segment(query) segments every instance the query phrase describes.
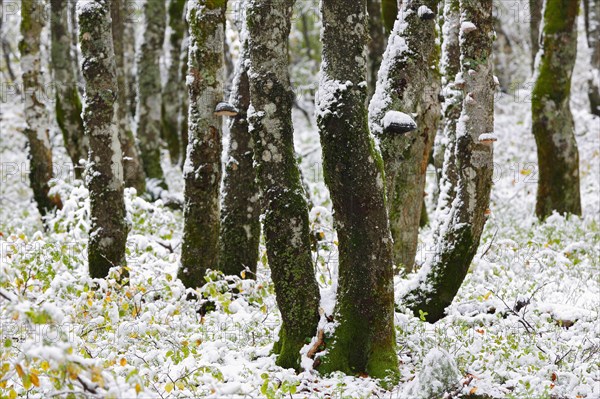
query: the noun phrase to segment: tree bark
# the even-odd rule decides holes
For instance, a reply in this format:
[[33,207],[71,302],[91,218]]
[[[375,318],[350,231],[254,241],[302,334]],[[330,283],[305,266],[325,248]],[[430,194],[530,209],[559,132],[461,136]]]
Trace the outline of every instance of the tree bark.
[[588,46],[592,51],[590,74],[588,80],[588,96],[590,103],[591,113],[600,117],[600,0],[584,0],[586,29]]
[[82,107],[77,86],[76,66],[71,56],[71,37],[68,30],[68,17],[67,0],[50,0],[51,14],[51,65],[54,77],[54,84],[56,92],[55,99],[55,105],[56,119],[63,136],[64,143],[67,153],[72,161],[76,178],[81,178],[82,172],[82,166],[78,163],[82,159],[87,159],[88,147],[87,139],[84,134],[81,113]]
[[[180,157],[181,159],[180,164],[182,168],[185,164],[187,151],[188,137],[188,120],[189,98],[186,92],[180,96],[179,117],[179,127],[181,147]],[[182,42],[181,53],[181,70],[180,74],[182,77],[186,77],[188,72],[189,37],[189,29],[187,28]]]
[[224,60],[223,58],[226,0],[189,2],[188,18],[190,37],[187,84],[189,92],[189,124],[187,154],[183,173],[185,182],[184,228],[182,246],[180,277],[186,287],[196,287],[204,284],[204,274],[208,268],[218,268],[218,242],[220,227],[220,190],[222,171],[221,161],[222,143],[222,121],[214,112],[216,106],[223,98]]
[[[408,271],[412,270],[414,264],[418,241],[419,222],[423,203],[426,171],[440,115],[439,95],[440,89],[439,71],[437,67],[439,59],[439,49],[436,43],[437,35],[435,12],[437,11],[438,0],[420,1],[405,0],[390,38],[378,79],[376,91],[369,106],[369,117],[371,129],[379,138],[385,169],[387,201],[391,231],[394,242],[393,246],[394,262]],[[389,111],[401,111],[407,114],[415,114],[417,126],[415,131],[405,134],[384,132],[384,119]]]
[[428,260],[403,296],[406,306],[418,315],[430,322],[435,322],[444,316],[446,307],[452,302],[466,275],[471,262],[477,250],[485,222],[492,184],[493,160],[492,144],[494,124],[494,90],[492,50],[493,36],[492,0],[460,0],[461,28],[460,32],[461,74],[464,81],[464,96],[461,114],[456,126],[456,141],[453,159],[448,157],[444,163],[456,162],[457,181],[455,197],[449,210],[440,222],[441,226],[434,256]]
[[393,30],[394,24],[397,18],[398,10],[398,0],[381,0],[382,8],[381,12],[384,24],[385,29],[388,34]]
[[323,0],[321,4],[323,56],[316,115],[321,138],[325,181],[331,194],[339,243],[339,276],[337,302],[334,318],[338,324],[319,369],[323,373],[339,370],[348,374],[366,373],[375,378],[391,376],[394,381],[399,376],[397,355],[395,348],[393,273],[391,239],[385,203],[383,165],[368,129],[366,102],[367,89],[364,84],[367,71],[367,61],[363,50],[367,43],[367,26],[366,1],[340,2],[333,0]]
[[377,80],[377,76],[382,60],[383,55],[386,47],[386,42],[385,29],[383,25],[382,8],[381,0],[367,0],[367,9],[369,16],[368,22],[369,24],[369,34],[370,38],[368,44],[368,73],[367,77],[368,87],[368,99],[370,99],[374,92]]
[[259,185],[262,192],[265,217],[264,226],[268,259],[282,321],[278,342],[274,346],[273,351],[278,355],[276,363],[282,367],[300,369],[300,348],[315,335],[318,321],[319,292],[313,269],[309,233],[308,208],[294,151],[292,117],[293,96],[288,68],[288,38],[291,27],[291,17],[294,0],[263,1],[250,0],[247,7],[248,51],[250,62],[249,76],[251,103],[248,113],[250,131],[254,140],[254,155],[256,162]]
[[125,205],[123,195],[124,187],[121,149],[115,112],[118,93],[115,59],[111,29],[110,0],[92,0],[78,5],[78,12],[80,29],[79,38],[82,55],[82,71],[85,82],[83,121],[86,134],[89,138],[90,149],[89,156],[88,184],[90,195],[91,226],[89,235],[88,252],[89,271],[92,278],[103,278],[107,276],[111,267],[125,265],[125,248],[127,237],[127,229]]
[[111,6],[112,32],[113,41],[114,45],[118,94],[116,115],[123,158],[124,174],[124,183],[126,187],[134,187],[139,195],[145,192],[145,175],[140,154],[129,119],[128,107],[129,89],[127,78],[127,70],[125,60],[125,25],[126,11],[123,0],[112,0]]
[[147,179],[153,180],[154,185],[167,190],[167,185],[164,179],[164,175],[160,161],[160,154],[162,89],[161,85],[160,62],[164,41],[166,18],[166,10],[164,1],[149,0],[144,3],[144,35],[137,61],[137,74],[138,98],[136,112],[138,123],[137,137],[140,145],[142,162]]
[[544,21],[542,30],[541,49],[537,63],[538,68],[532,95],[532,128],[537,147],[539,174],[536,209],[536,215],[542,220],[554,211],[561,213],[581,214],[579,175],[579,159],[577,146],[574,134],[574,123],[570,108],[570,97],[571,79],[576,57],[577,45],[577,16],[580,2],[567,0],[547,0],[544,12]]
[[163,90],[161,111],[162,119],[162,132],[168,148],[172,164],[176,165],[180,162],[181,146],[178,120],[180,113],[179,107],[180,103],[179,97],[183,92],[185,95],[185,82],[180,74],[181,70],[181,47],[186,27],[184,19],[184,13],[186,4],[186,0],[170,0],[168,7],[168,19],[170,30],[168,40],[170,44],[170,64],[168,68],[168,74],[167,81]]
[[529,0],[530,22],[530,30],[531,52],[531,68],[533,72],[535,68],[535,61],[537,54],[539,50],[540,32],[540,26],[542,18],[542,14],[543,4],[544,0]]
[[254,143],[248,129],[247,113],[250,102],[250,92],[246,62],[248,58],[245,22],[242,22],[243,26],[240,33],[241,49],[234,75],[230,103],[239,110],[237,115],[231,118],[229,124],[230,136],[225,173],[223,184],[223,205],[221,215],[220,254],[219,258],[220,268],[226,275],[239,275],[246,267],[255,275],[257,265],[260,234],[260,215],[261,211],[258,186],[256,180],[256,172],[253,165],[253,155]]
[[44,3],[37,1],[22,1],[21,12],[21,23],[20,27],[22,38],[19,44],[23,85],[25,96],[24,113],[26,125],[24,132],[28,139],[29,147],[30,172],[29,174],[31,187],[39,212],[43,216],[54,208],[62,208],[59,196],[49,196],[49,182],[53,174],[52,150],[49,139],[49,124],[47,111],[42,98],[38,96],[43,92],[44,84],[41,68],[40,48],[41,44],[41,33],[45,24]]

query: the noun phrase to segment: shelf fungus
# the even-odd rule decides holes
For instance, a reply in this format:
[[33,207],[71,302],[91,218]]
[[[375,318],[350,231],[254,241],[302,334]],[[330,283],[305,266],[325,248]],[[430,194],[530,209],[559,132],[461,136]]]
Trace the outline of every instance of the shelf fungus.
[[384,133],[401,134],[405,134],[413,131],[417,129],[417,125],[411,116],[407,114],[397,111],[388,111],[383,119],[383,123]]
[[221,102],[216,105],[214,112],[215,115],[220,116],[236,116],[239,112],[237,108],[227,102]]
[[497,136],[493,133],[483,133],[485,134],[481,134],[478,138],[479,142],[483,144],[490,145],[497,141]]

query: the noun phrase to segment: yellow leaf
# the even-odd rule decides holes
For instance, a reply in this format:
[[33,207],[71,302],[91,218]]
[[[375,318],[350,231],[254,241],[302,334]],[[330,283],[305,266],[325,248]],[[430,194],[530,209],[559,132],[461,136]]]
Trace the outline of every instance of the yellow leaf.
[[94,382],[98,384],[102,387],[104,387],[104,381],[101,373],[101,369],[98,367],[92,367],[92,382]]
[[489,296],[490,297],[492,293],[493,292],[489,291],[484,295],[484,300],[488,300]]
[[47,371],[50,367],[49,363],[45,360],[41,362],[40,367],[43,369],[41,370]]
[[36,374],[32,373],[29,376],[30,379],[32,384],[37,387],[41,386],[40,385],[39,378]]
[[23,368],[19,365],[21,364],[16,364],[15,367],[16,371],[20,378],[23,378],[24,374]]
[[244,279],[246,278],[246,274],[245,270],[240,273],[243,280]]
[[165,391],[169,393],[170,392],[173,390],[174,386],[175,385],[171,382],[170,382],[165,385]]
[[2,389],[6,388],[7,384],[7,381],[0,381],[0,388],[4,388]]
[[135,388],[137,394],[139,394],[141,392],[142,388],[140,384],[138,383],[136,383]]
[[124,357],[120,359],[120,364],[121,366],[125,366],[127,363],[126,357],[125,359]]
[[471,387],[471,391],[470,389],[469,395],[474,395],[476,392],[478,388],[477,387],[473,387],[472,389]]
[[9,398],[11,399],[15,399],[17,398],[17,394],[15,390],[13,389],[12,388],[9,392]]
[[176,386],[179,390],[183,390],[185,389],[185,385],[184,385],[183,381],[177,381]]

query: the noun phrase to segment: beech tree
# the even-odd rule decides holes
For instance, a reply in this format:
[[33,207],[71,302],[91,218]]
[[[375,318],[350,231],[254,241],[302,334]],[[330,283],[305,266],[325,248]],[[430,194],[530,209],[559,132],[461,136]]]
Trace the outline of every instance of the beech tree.
[[367,0],[367,9],[369,16],[369,31],[368,54],[368,73],[367,78],[369,91],[368,92],[368,99],[372,96],[375,90],[375,86],[377,81],[377,76],[382,60],[386,45],[385,29],[383,23],[381,0]]
[[300,348],[314,336],[319,318],[319,291],[312,264],[307,203],[301,181],[293,144],[293,128],[291,116],[294,96],[290,86],[290,78],[288,70],[288,38],[291,27],[291,17],[294,0],[263,1],[249,0],[247,9],[248,43],[250,98],[251,104],[248,112],[249,126],[254,142],[254,150],[259,184],[263,197],[264,215],[264,231],[268,259],[282,321],[278,340],[272,350],[278,355],[276,363],[282,367],[300,370]]
[[579,155],[574,133],[574,122],[570,107],[571,78],[576,58],[577,44],[577,16],[580,2],[567,0],[546,0],[544,9],[541,46],[538,56],[534,87],[532,93],[532,128],[537,147],[539,173],[536,208],[536,215],[543,220],[554,211],[561,213],[581,214],[579,175]]
[[339,278],[336,309],[333,317],[337,324],[333,337],[328,338],[327,352],[321,359],[320,371],[325,373],[339,370],[348,374],[366,373],[375,378],[398,377],[398,361],[395,348],[393,272],[391,239],[385,203],[384,186],[384,172],[380,154],[376,150],[368,128],[366,103],[367,89],[365,85],[367,65],[364,49],[367,44],[368,26],[365,0],[349,2],[323,0],[321,4],[323,56],[317,104],[317,119],[323,152],[323,162],[325,181],[330,191],[333,204],[335,223],[339,241]]
[[535,68],[535,61],[537,53],[539,50],[540,30],[540,26],[542,18],[542,12],[543,4],[544,0],[529,0],[530,28],[531,55],[532,57],[532,70],[536,69]]
[[83,119],[85,132],[89,139],[89,167],[87,174],[90,202],[90,216],[91,222],[88,245],[89,274],[94,278],[105,278],[111,267],[125,265],[125,248],[127,237],[126,213],[123,193],[124,189],[121,146],[115,112],[118,94],[115,59],[112,39],[110,14],[111,0],[92,0],[78,4],[79,30],[79,40],[83,58],[81,66],[85,84]]
[[600,116],[600,0],[583,0],[585,12],[585,22],[588,47],[592,50],[591,59],[590,72],[588,80],[588,96],[592,114]]
[[40,49],[41,45],[41,33],[45,24],[44,3],[37,1],[29,1],[23,0],[21,6],[21,21],[20,28],[22,36],[19,46],[25,104],[24,105],[24,113],[26,125],[24,132],[28,140],[30,168],[29,174],[31,187],[39,211],[42,216],[53,209],[62,207],[60,198],[49,194],[50,189],[49,182],[52,178],[53,174],[52,148],[49,139],[49,123],[48,114],[41,96],[44,81],[41,69]]
[[187,83],[189,94],[189,122],[187,154],[184,167],[184,226],[179,277],[187,287],[196,287],[204,284],[204,274],[208,268],[218,268],[218,243],[220,227],[220,205],[222,134],[222,118],[215,113],[216,106],[223,100],[224,58],[224,35],[227,1],[198,0],[189,2],[187,16],[190,35]]
[[464,88],[461,113],[456,125],[455,143],[449,144],[447,148],[453,148],[454,156],[444,159],[444,172],[449,163],[456,163],[456,184],[453,188],[452,178],[448,179],[447,189],[456,191],[450,206],[438,215],[440,226],[433,257],[428,259],[415,280],[408,284],[402,296],[403,303],[417,315],[432,323],[444,317],[446,307],[452,302],[465,277],[477,249],[486,219],[492,185],[494,128],[494,85],[492,55],[493,35],[492,0],[460,0],[460,72],[454,83]]
[[55,102],[56,119],[62,134],[66,150],[73,163],[76,178],[80,178],[82,174],[82,169],[78,162],[82,159],[87,159],[88,146],[87,139],[84,134],[81,113],[82,107],[77,86],[76,66],[71,55],[71,38],[68,27],[68,11],[67,6],[68,0],[50,0],[51,16],[51,65],[56,89]]
[[[436,15],[439,0],[421,1],[406,0],[402,4],[395,26],[390,36],[378,78],[376,91],[369,105],[369,121],[372,132],[379,137],[385,170],[387,203],[393,240],[394,257],[395,263],[410,271],[414,264],[418,241],[418,234],[423,203],[426,171],[440,116],[439,96],[440,86],[438,65],[439,53],[436,43],[437,38]],[[408,116],[415,115],[416,129],[411,132],[398,132],[390,126],[395,111],[400,111]]]

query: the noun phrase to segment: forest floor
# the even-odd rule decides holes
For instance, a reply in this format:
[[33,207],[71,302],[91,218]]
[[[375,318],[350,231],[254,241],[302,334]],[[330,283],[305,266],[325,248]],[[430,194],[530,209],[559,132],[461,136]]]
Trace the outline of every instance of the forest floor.
[[[65,208],[47,220],[48,230],[44,230],[29,187],[21,98],[2,104],[0,220],[0,397],[84,397],[145,398],[197,397],[216,398],[403,398],[426,397],[440,376],[442,363],[460,375],[451,389],[458,396],[505,398],[600,398],[600,121],[589,114],[585,91],[589,52],[581,43],[574,79],[572,104],[579,148],[583,217],[553,215],[541,224],[534,216],[537,170],[535,143],[530,130],[531,122],[527,84],[512,94],[498,94],[496,108],[495,172],[490,215],[479,250],[465,281],[444,319],[431,325],[413,316],[398,303],[395,320],[402,381],[389,392],[372,379],[335,374],[324,377],[312,370],[310,359],[304,359],[307,370],[299,374],[276,366],[270,351],[277,334],[280,321],[263,244],[256,279],[225,278],[215,273],[201,291],[215,304],[215,311],[199,312],[200,304],[186,300],[185,289],[176,277],[183,215],[159,202],[150,203],[127,190],[127,206],[132,224],[126,252],[130,273],[129,284],[120,287],[114,275],[105,280],[92,280],[87,274],[86,247],[89,218],[88,194],[81,181],[74,180],[56,128],[52,131],[57,174],[54,189],[61,194]],[[310,217],[312,229],[326,237],[315,246],[315,269],[321,286],[323,313],[332,314],[335,297],[337,243],[332,227],[331,202],[322,178],[319,144],[315,125],[295,114],[297,152],[302,155],[302,167],[314,205]],[[179,169],[168,164],[166,153],[163,162],[172,194],[181,193],[183,182]],[[423,229],[418,260],[429,256],[430,228]],[[404,276],[395,280],[397,289],[407,282]]]

